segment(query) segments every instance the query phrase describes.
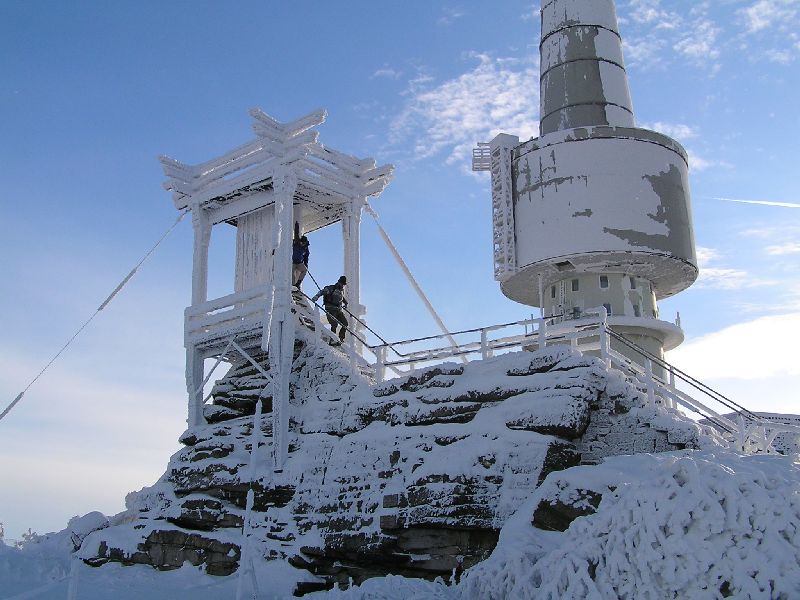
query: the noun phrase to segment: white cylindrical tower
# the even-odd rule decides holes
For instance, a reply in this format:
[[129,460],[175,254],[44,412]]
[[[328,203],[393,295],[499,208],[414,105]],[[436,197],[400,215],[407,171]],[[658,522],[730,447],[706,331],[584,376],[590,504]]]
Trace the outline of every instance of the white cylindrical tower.
[[504,295],[520,303],[543,308],[545,316],[562,315],[565,320],[580,318],[583,310],[604,304],[611,316],[608,322],[656,355],[677,346],[684,338],[679,326],[659,319],[656,301],[688,288],[697,277],[686,152],[675,140],[657,132],[636,128],[613,0],[542,0],[540,137],[521,144],[513,136],[500,134],[490,143],[492,180],[495,272]]

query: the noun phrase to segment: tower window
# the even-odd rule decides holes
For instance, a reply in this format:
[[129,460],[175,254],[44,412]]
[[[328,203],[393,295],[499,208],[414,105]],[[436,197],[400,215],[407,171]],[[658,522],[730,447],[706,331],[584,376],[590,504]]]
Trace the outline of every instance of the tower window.
[[605,289],[609,287],[609,283],[608,276],[602,274],[599,278],[599,287]]
[[551,297],[553,300],[556,296],[556,288],[555,286],[551,286]]
[[630,286],[632,290],[636,289],[636,281],[634,277],[631,277],[629,278],[630,282]]
[[571,289],[574,293],[575,292],[579,291],[579,280],[577,279],[572,279],[571,284]]
[[633,305],[634,315],[636,317],[641,317],[641,311],[640,306],[638,303]]
[[612,311],[611,304],[609,303],[604,303],[603,305],[606,310],[608,316],[612,315]]

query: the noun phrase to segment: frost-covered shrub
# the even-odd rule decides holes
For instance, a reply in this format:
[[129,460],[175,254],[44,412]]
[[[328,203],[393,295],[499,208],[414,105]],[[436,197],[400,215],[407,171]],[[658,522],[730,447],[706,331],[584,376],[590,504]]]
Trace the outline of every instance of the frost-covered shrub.
[[503,537],[494,556],[468,574],[460,590],[463,598],[539,600],[594,599],[660,599],[765,598],[789,600],[800,596],[800,473],[787,459],[772,456],[744,457],[726,452],[620,456],[592,469],[604,469],[609,480],[617,479],[614,491],[606,492],[596,514],[576,519],[564,534],[528,531],[530,545],[521,544],[519,535],[504,546]]

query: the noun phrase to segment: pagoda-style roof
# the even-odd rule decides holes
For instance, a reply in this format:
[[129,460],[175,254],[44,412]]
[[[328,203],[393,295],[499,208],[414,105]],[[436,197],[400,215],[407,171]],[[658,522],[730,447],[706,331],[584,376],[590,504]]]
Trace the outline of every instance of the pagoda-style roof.
[[326,120],[327,112],[320,109],[294,121],[281,123],[257,108],[250,111],[254,119],[253,128],[257,138],[218,157],[196,165],[189,165],[166,156],[159,157],[167,179],[163,186],[172,193],[175,208],[181,209],[198,207],[208,210],[213,222],[229,222],[235,224],[237,217],[271,204],[273,174],[278,167],[290,167],[298,178],[294,202],[303,202],[302,221],[303,230],[308,232],[340,220],[347,204],[356,198],[379,195],[392,178],[393,165],[377,166],[373,158],[361,159],[326,147],[318,141],[319,135],[315,128]]

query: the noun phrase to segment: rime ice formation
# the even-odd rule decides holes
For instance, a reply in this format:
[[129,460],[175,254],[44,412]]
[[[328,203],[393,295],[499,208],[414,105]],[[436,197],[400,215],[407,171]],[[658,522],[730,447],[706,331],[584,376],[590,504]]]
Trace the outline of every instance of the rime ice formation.
[[732,598],[791,600],[800,594],[800,469],[787,458],[775,456],[743,456],[719,449],[707,451],[612,457],[599,466],[573,468],[550,474],[539,489],[506,521],[492,556],[466,573],[457,586],[395,578],[367,582],[359,589],[324,594],[325,599],[438,600],[585,600],[659,600],[667,598],[691,598],[697,600]]
[[[635,127],[613,0],[542,0],[541,137],[527,142],[500,133],[481,166],[492,170],[495,275],[507,297],[543,309],[542,318],[515,322],[525,333],[498,337],[499,326],[477,330],[481,340],[458,344],[448,332],[446,347],[400,353],[392,344],[367,346],[359,290],[360,213],[391,179],[392,168],[325,148],[314,128],[326,119],[323,110],[284,124],[254,109],[256,139],[202,164],[189,165],[161,158],[176,208],[191,211],[194,230],[192,302],[185,315],[189,425],[163,476],[153,486],[128,495],[125,512],[110,518],[91,514],[28,548],[34,570],[48,579],[65,578],[71,552],[73,574],[90,565],[95,573],[137,565],[220,581],[216,597],[232,597],[231,574],[241,583],[257,571],[279,574],[281,588],[333,598],[502,599],[800,598],[800,471],[786,457],[735,455],[728,447],[767,453],[772,439],[761,421],[744,409],[728,420],[676,387],[676,378],[698,383],[662,360],[664,351],[683,340],[679,325],[658,320],[656,300],[686,289],[697,277],[685,151],[667,136]],[[344,346],[331,347],[316,310],[291,285],[293,238],[341,222],[344,264],[353,327]],[[208,299],[208,240],[214,224],[238,228],[233,295]],[[207,359],[231,364],[205,399]],[[0,543],[0,575],[25,557]],[[675,408],[679,404],[707,417],[719,430],[691,421]],[[386,372],[409,367],[399,378],[383,380]],[[465,359],[436,365],[444,356]]]
[[[252,485],[255,492],[253,538],[260,558],[288,561],[297,568],[301,592],[392,573],[432,579],[476,564],[493,552],[500,528],[550,473],[622,453],[715,447],[721,442],[710,429],[700,427],[672,409],[648,404],[644,395],[618,373],[608,371],[600,361],[562,345],[535,352],[517,352],[465,364],[445,363],[376,385],[352,370],[345,354],[321,342],[305,328],[298,328],[290,385],[292,391],[289,454],[283,474],[260,473]],[[185,447],[172,457],[167,471],[156,485],[129,496],[129,522],[93,533],[83,544],[81,557],[92,566],[111,561],[173,569],[188,561],[218,576],[233,573],[239,565],[250,453],[252,414],[265,377],[244,359],[214,386],[214,403],[206,407],[207,425],[191,429],[182,438]],[[266,464],[271,444],[271,423],[262,421],[266,444],[258,450]],[[268,360],[257,358],[269,374]]]

